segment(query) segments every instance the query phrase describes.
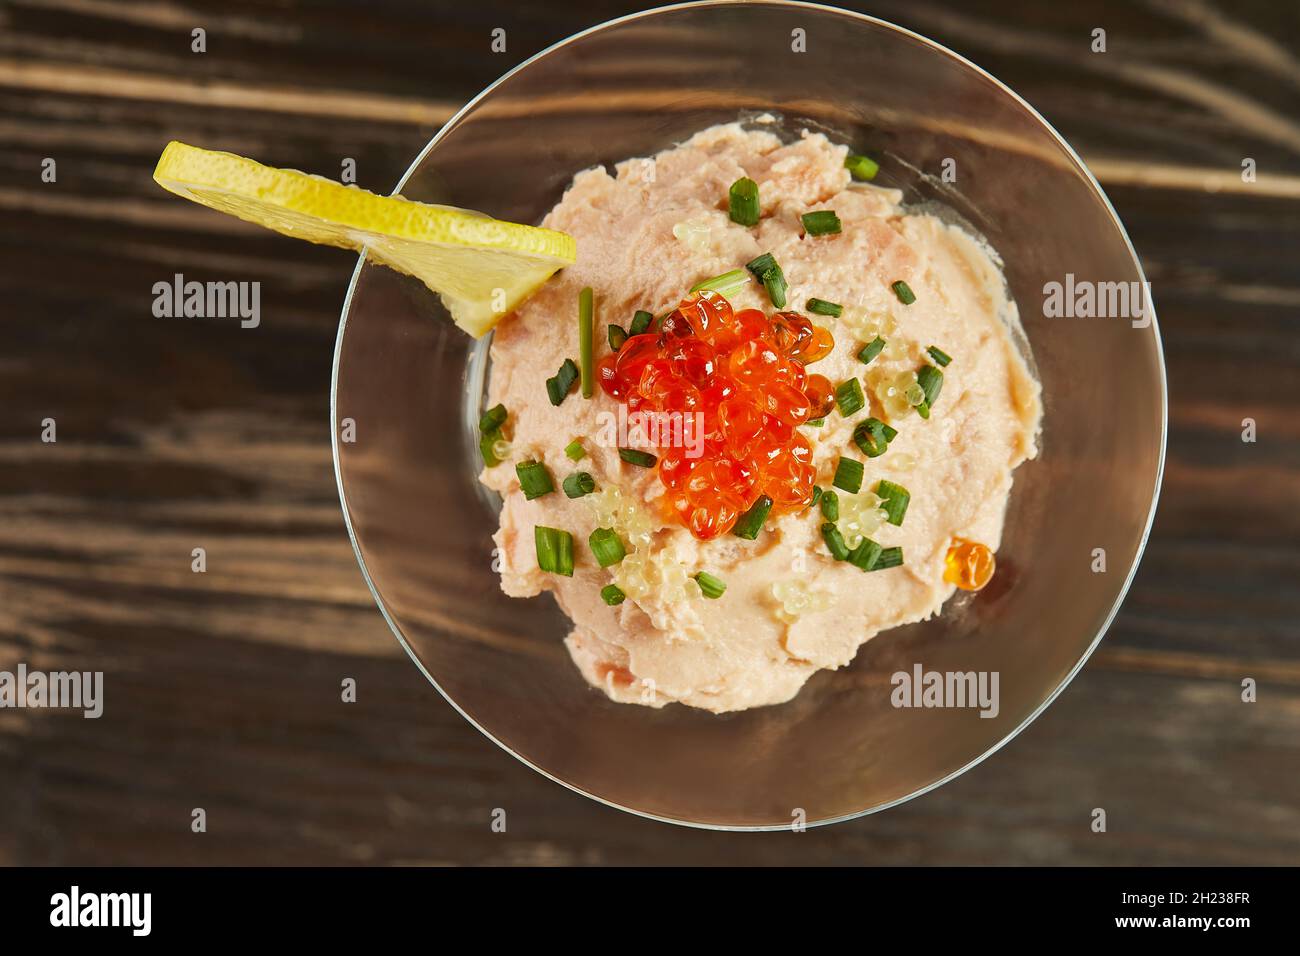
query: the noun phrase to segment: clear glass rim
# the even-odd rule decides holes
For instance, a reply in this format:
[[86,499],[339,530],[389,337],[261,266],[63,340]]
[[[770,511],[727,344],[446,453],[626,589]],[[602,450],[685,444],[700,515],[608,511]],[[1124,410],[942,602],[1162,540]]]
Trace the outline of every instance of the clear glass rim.
[[[655,814],[609,800],[558,777],[506,745],[465,711],[443,688],[423,664],[382,599],[368,569],[353,525],[343,482],[337,414],[339,370],[348,317],[366,256],[360,254],[343,301],[333,358],[330,388],[330,427],[333,464],[344,521],[360,570],[375,602],[400,645],[434,688],[467,722],[497,746],[538,773],[572,791],[610,807],[650,820],[696,829],[738,832],[783,832],[791,830],[791,824],[733,825],[698,822]],[[1152,529],[1163,480],[1167,447],[1168,401],[1167,375],[1157,311],[1148,294],[1160,386],[1160,446],[1150,504],[1137,548],[1118,593],[1096,635],[1069,673],[1020,724],[983,752],[940,779],[899,798],[860,811],[808,822],[805,827],[821,827],[856,819],[901,805],[948,783],[977,766],[1018,736],[1061,694],[1088,661],[1114,621],[1135,578]],[[1143,287],[1149,289],[1143,267],[1124,226],[1110,200],[1077,152],[1034,107],[1016,92],[976,64],[939,43],[906,28],[866,14],[802,0],[764,0],[751,5],[808,9],[860,20],[910,38],[958,62],[998,88],[1044,128],[1070,158],[1104,206],[1129,253]],[[696,0],[642,11],[599,23],[553,44],[513,67],[466,103],[431,138],[402,175],[393,191],[399,193],[435,146],[474,108],[509,78],[547,56],[583,38],[612,27],[684,9],[752,4],[723,0]]]

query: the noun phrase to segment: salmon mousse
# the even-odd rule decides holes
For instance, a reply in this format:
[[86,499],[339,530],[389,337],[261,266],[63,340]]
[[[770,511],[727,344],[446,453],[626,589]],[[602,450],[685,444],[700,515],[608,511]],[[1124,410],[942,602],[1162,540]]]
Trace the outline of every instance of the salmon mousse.
[[786,702],[819,670],[846,666],[862,643],[887,629],[933,617],[958,589],[978,590],[992,577],[1015,467],[1036,454],[1041,391],[1016,343],[1018,320],[995,255],[973,235],[935,215],[904,209],[901,192],[872,185],[876,164],[815,132],[788,143],[769,130],[732,124],[711,127],[654,157],[581,172],[542,225],[576,236],[578,257],[495,328],[486,409],[481,419],[482,482],[502,497],[497,544],[503,590],[518,598],[550,591],[574,625],[565,643],[583,677],[615,701],[660,707],[672,701],[718,713]]

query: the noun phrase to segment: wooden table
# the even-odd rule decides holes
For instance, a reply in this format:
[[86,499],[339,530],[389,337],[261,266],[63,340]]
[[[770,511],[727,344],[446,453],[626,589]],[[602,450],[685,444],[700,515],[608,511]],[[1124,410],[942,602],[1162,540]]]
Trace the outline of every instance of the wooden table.
[[[329,454],[328,377],[337,318],[355,257],[288,241],[168,197],[149,180],[159,149],[173,137],[333,176],[352,157],[360,183],[385,192],[444,119],[482,86],[546,44],[633,7],[617,2],[224,2],[8,0],[0,6],[0,317],[0,668],[104,670],[107,708],[99,721],[54,711],[0,710],[0,863],[1202,863],[1300,863],[1300,135],[1300,8],[1288,3],[1157,0],[1086,5],[886,1],[867,11],[922,32],[970,57],[1023,94],[1083,153],[1119,210],[1151,276],[1166,344],[1171,396],[1169,457],[1162,505],[1138,580],[1102,649],[1048,712],[994,758],[937,792],[881,815],[799,835],[704,834],[641,820],[583,799],[543,779],[478,735],[420,677],[373,606],[344,531]],[[223,321],[153,319],[151,285],[179,271],[192,278],[262,280],[264,324],[254,335]],[[492,28],[507,29],[507,53],[488,53]],[[508,833],[489,828],[493,807],[509,809]],[[341,678],[358,680],[357,703],[340,702]],[[1258,703],[1240,702],[1242,678],[1258,680]],[[1092,28],[1107,29],[1108,52],[1090,52]],[[1095,806],[1108,809],[1108,833],[1089,829]],[[208,573],[190,572],[194,547],[206,548]],[[191,832],[192,808],[207,810],[207,833]],[[57,420],[57,443],[41,442],[43,418]],[[193,28],[206,29],[206,53],[191,52]],[[1244,418],[1257,422],[1258,441],[1240,441]],[[1258,180],[1242,183],[1244,157],[1256,160]],[[41,181],[44,158],[56,160],[57,182]]]

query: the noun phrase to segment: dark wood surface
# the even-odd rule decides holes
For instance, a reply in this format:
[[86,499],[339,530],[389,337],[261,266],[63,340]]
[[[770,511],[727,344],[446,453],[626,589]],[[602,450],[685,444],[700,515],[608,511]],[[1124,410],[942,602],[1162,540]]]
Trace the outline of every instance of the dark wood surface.
[[[149,177],[161,146],[174,137],[332,176],[352,156],[362,184],[385,192],[444,119],[489,81],[546,44],[633,7],[618,2],[185,2],[162,0],[0,0],[0,666],[106,671],[106,713],[98,722],[55,711],[0,710],[0,863],[346,864],[351,863],[1300,863],[1300,7],[1290,2],[937,3],[890,0],[863,9],[947,43],[1020,91],[1084,154],[1124,219],[1154,284],[1169,365],[1171,443],[1162,505],[1143,567],[1109,638],[1060,700],[1003,751],[947,787],[885,814],[802,834],[706,834],[644,821],[587,801],[540,777],[481,737],[425,683],[375,610],[346,538],[329,455],[328,378],[338,312],[354,258],[249,228],[163,194]],[[228,322],[159,322],[151,317],[152,283],[173,275],[263,281],[263,327],[249,335]],[[490,30],[507,29],[508,53],[488,53]],[[190,573],[190,550],[207,548],[208,574]],[[359,701],[340,703],[341,678],[357,678]],[[1240,702],[1241,678],[1259,681],[1258,703]],[[1109,52],[1089,52],[1092,28],[1107,29]],[[1091,808],[1107,808],[1109,832],[1090,831]],[[191,808],[206,808],[209,832],[191,833]],[[57,419],[58,443],[39,441],[44,417]],[[57,183],[40,182],[42,158],[57,159]],[[207,30],[207,53],[190,52],[192,28]],[[1241,182],[1242,158],[1257,160],[1258,182]],[[491,832],[494,807],[508,810],[508,832]],[[1245,417],[1257,421],[1258,442],[1239,440]]]

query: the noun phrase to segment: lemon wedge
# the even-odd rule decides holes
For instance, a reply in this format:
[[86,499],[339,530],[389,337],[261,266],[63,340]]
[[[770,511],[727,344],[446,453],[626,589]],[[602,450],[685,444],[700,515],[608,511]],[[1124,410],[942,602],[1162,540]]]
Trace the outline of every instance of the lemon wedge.
[[576,242],[564,232],[497,220],[477,212],[385,196],[295,170],[268,167],[232,153],[201,149],[174,140],[163,150],[153,177],[164,189],[201,204],[292,237],[363,252],[376,261],[417,278],[439,295],[458,327],[479,338],[542,285],[557,270],[576,261]]

